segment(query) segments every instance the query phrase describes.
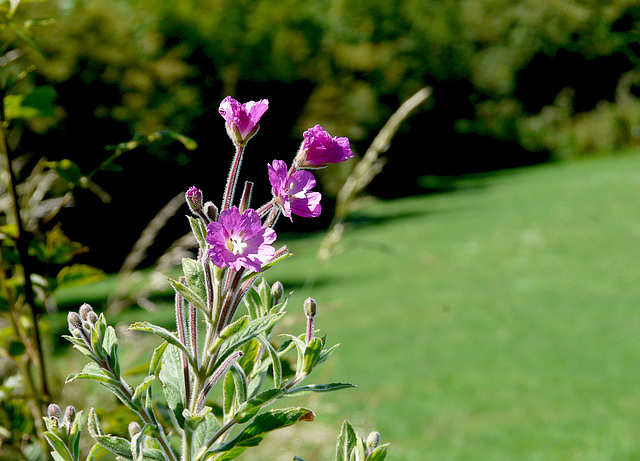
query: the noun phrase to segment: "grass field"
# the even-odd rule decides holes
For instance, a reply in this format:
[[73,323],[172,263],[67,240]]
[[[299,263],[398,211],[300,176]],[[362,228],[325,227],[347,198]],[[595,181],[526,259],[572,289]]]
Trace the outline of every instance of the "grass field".
[[321,236],[286,240],[295,257],[273,270],[267,277],[295,290],[289,311],[302,332],[302,301],[311,294],[319,303],[317,325],[331,342],[343,345],[311,382],[344,381],[357,383],[358,389],[325,395],[306,402],[317,410],[316,425],[329,428],[306,444],[312,425],[305,425],[303,432],[284,433],[285,438],[302,438],[297,454],[308,459],[325,459],[317,445],[333,444],[342,419],[350,419],[361,432],[378,429],[384,442],[392,442],[390,460],[640,460],[640,156],[627,156],[537,167],[457,180],[454,192],[375,203],[354,215],[340,245],[343,250],[322,266],[314,259]]

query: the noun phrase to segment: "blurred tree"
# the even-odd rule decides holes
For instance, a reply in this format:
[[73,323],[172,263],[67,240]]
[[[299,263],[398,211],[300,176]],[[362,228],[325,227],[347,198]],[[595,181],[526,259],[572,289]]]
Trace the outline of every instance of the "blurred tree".
[[[188,157],[178,145],[164,145],[122,159],[131,172],[124,180],[144,191],[159,183],[171,185],[145,198],[148,208],[130,200],[129,209],[139,223],[122,241],[133,243],[145,224],[181,187],[221,183],[226,173],[215,168],[216,155],[226,155],[227,142],[217,114],[218,103],[227,93],[242,101],[267,98],[272,101],[265,123],[273,124],[256,138],[257,165],[294,153],[305,129],[319,123],[334,135],[350,137],[357,152],[365,149],[395,107],[425,85],[434,88],[430,111],[417,114],[398,133],[381,177],[372,182],[368,191],[383,196],[420,192],[416,179],[423,174],[453,174],[524,165],[552,158],[571,158],[637,143],[639,113],[637,73],[640,48],[640,8],[634,0],[339,0],[220,0],[215,2],[199,0],[72,0],[61,2],[50,1],[31,3],[30,7],[56,18],[56,24],[37,42],[47,57],[39,78],[53,84],[58,94],[57,123],[49,129],[45,141],[52,157],[88,157],[98,165],[102,148],[138,133],[147,134],[162,128],[182,132],[198,141],[199,149]],[[323,171],[323,191],[330,196],[349,173],[336,168]],[[120,211],[129,191],[107,183]],[[242,172],[257,181],[256,188],[268,188],[263,170]],[[116,215],[91,203],[107,222]],[[70,131],[83,133],[70,143]],[[396,184],[392,192],[385,185]]]

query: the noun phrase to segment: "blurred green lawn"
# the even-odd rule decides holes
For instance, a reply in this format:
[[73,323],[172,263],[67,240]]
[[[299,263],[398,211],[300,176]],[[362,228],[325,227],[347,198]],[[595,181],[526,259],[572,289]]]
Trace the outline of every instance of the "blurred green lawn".
[[[453,192],[374,203],[353,216],[340,244],[342,250],[323,266],[314,259],[322,235],[285,239],[295,257],[269,272],[268,280],[281,279],[286,289],[296,287],[289,309],[294,328],[303,332],[302,300],[311,295],[318,301],[317,325],[330,342],[343,345],[309,382],[344,381],[357,383],[358,389],[323,395],[306,402],[318,411],[315,424],[331,427],[330,438],[318,440],[331,451],[342,419],[350,419],[361,433],[377,428],[384,442],[391,442],[390,460],[624,460],[640,458],[640,156],[629,155],[567,164],[554,164],[458,180]],[[311,443],[295,453],[310,461],[322,453]]]

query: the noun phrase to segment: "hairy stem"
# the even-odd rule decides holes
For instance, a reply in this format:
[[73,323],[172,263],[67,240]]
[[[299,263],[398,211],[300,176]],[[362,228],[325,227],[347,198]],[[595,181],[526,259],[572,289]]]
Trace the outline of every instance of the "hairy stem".
[[227,181],[224,193],[223,203],[222,204],[221,211],[228,209],[231,205],[233,201],[241,164],[244,151],[244,146],[236,146],[236,152],[234,158]]

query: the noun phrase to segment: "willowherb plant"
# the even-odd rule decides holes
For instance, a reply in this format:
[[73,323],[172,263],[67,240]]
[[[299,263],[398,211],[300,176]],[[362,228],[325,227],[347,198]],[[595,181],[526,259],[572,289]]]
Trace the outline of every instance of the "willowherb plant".
[[[266,100],[241,104],[227,96],[218,109],[226,122],[227,131],[236,149],[220,208],[204,200],[202,191],[193,186],[184,194],[193,216],[187,217],[199,246],[198,259],[182,259],[183,277],[169,281],[175,290],[176,332],[147,322],[134,323],[129,329],[152,332],[165,341],[153,352],[147,376],[134,388],[121,374],[115,330],[86,303],[68,315],[70,336],[64,336],[91,361],[80,373],[69,376],[67,382],[84,379],[100,384],[108,389],[137,416],[129,425],[129,439],[104,433],[94,410],[88,412],[88,431],[96,443],[85,459],[93,460],[101,447],[115,454],[117,459],[175,461],[231,460],[259,443],[271,431],[303,421],[314,421],[314,412],[302,406],[264,410],[274,400],[311,393],[333,391],[354,386],[346,383],[302,384],[315,367],[329,358],[338,345],[327,347],[325,337],[317,337],[314,322],[318,308],[312,297],[305,300],[306,331],[298,335],[282,334],[280,344],[274,344],[273,330],[284,314],[289,298],[280,282],[269,284],[259,277],[267,270],[291,256],[286,247],[275,248],[276,234],[273,228],[280,215],[314,217],[321,213],[320,193],[312,191],[316,180],[308,170],[344,161],[353,156],[347,138],[333,138],[318,125],[304,133],[304,140],[290,167],[282,160],[275,160],[267,167],[272,190],[272,199],[257,209],[250,208],[252,183],[246,182],[238,204],[233,205],[239,170],[247,142],[258,131],[260,119],[269,107]],[[52,447],[55,460],[79,461],[80,413],[68,406],[63,418],[58,406],[52,403],[45,421],[47,428],[45,436]],[[387,445],[379,445],[379,435],[373,431],[366,440],[358,437],[350,424],[346,421],[338,438],[336,461],[382,460],[386,457]],[[165,427],[157,416],[158,402],[170,409],[171,427]],[[282,362],[290,351],[296,359],[295,371],[287,377]],[[217,406],[209,401],[210,392],[219,383],[222,387],[222,404]],[[159,398],[153,392],[155,379],[160,381],[164,395]],[[247,314],[235,318],[241,302],[246,306]],[[202,319],[204,323],[204,338],[198,335]]]

